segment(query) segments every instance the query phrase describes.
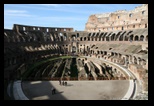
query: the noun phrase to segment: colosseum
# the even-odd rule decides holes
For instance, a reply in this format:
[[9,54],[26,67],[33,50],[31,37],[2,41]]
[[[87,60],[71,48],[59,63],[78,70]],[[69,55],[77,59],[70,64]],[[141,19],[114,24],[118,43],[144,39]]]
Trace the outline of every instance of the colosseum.
[[[4,75],[5,91],[11,100],[81,100],[110,100],[114,99],[119,100],[147,100],[148,92],[148,3],[129,11],[121,10],[109,13],[97,14],[90,15],[85,27],[85,31],[76,31],[72,28],[50,27],[31,26],[16,24],[13,25],[13,29],[4,29]],[[56,88],[56,95],[51,94],[51,87]],[[67,82],[67,85],[59,85],[60,81]]]

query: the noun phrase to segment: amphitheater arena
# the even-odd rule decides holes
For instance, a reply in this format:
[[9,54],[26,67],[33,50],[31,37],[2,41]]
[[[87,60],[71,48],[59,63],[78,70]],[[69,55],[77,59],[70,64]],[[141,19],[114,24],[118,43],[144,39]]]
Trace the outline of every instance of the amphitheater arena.
[[[144,3],[144,5],[137,7],[133,10],[129,11],[122,10],[110,13],[98,14],[94,14],[90,16],[85,26],[85,31],[76,31],[72,28],[48,27],[31,26],[25,25],[14,24],[12,30],[8,29],[4,29],[4,80],[9,82],[7,89],[8,95],[16,100],[61,100],[92,100],[90,99],[97,100],[116,99],[129,100],[133,99],[136,100],[141,99],[145,100],[148,93],[148,5]],[[68,82],[68,87],[60,86],[59,83],[59,79],[63,80]],[[51,86],[55,87],[57,91],[57,95],[51,95]]]

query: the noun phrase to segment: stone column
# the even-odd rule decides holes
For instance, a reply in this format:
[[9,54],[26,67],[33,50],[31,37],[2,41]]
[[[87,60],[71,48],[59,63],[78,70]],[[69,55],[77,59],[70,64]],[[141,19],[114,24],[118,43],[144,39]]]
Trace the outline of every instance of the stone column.
[[137,63],[139,66],[140,62],[139,64],[139,59],[137,57]]
[[133,63],[132,62],[132,59],[130,55],[129,57],[128,61],[129,59],[129,64]]
[[76,53],[78,53],[78,46],[76,41]]
[[134,61],[134,57],[132,55],[132,63],[135,64]]

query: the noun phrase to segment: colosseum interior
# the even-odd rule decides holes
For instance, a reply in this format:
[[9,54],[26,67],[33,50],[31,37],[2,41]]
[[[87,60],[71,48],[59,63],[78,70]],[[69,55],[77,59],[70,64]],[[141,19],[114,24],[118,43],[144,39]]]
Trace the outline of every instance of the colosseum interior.
[[[86,82],[91,81],[92,83],[99,82],[108,81],[108,83],[115,81],[127,81],[128,85],[126,90],[120,97],[124,99],[131,100],[136,100],[145,99],[148,94],[148,5],[144,3],[144,5],[137,7],[133,10],[129,11],[122,10],[113,12],[112,13],[96,14],[91,15],[85,25],[85,31],[76,31],[72,28],[49,27],[29,26],[24,25],[14,24],[12,30],[8,29],[4,29],[4,81],[8,83],[8,86],[6,87],[8,95],[16,100],[17,99],[23,99],[18,97],[14,98],[15,94],[10,92],[20,92],[12,89],[16,87],[17,81],[23,82],[20,85],[24,91],[25,95],[29,94],[26,87],[27,87],[29,83],[28,81],[33,81],[30,83],[37,83],[34,81],[59,81],[59,79],[69,82],[75,83],[82,82]],[[33,99],[33,98],[27,95],[27,99]],[[124,98],[127,94],[128,98]],[[127,84],[121,82],[121,84]],[[107,84],[104,86],[108,86]]]

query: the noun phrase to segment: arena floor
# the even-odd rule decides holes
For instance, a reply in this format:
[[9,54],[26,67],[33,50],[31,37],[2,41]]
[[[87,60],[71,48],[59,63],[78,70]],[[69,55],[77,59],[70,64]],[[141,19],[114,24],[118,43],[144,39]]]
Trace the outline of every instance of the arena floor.
[[[23,91],[27,97],[31,100],[118,100],[124,97],[129,87],[129,81],[127,80],[105,80],[103,81],[70,81],[66,82],[69,84],[67,86],[63,86],[59,85],[59,81],[26,81],[22,82],[22,87]],[[56,94],[52,95],[52,91],[51,90],[52,86],[56,88]]]

